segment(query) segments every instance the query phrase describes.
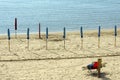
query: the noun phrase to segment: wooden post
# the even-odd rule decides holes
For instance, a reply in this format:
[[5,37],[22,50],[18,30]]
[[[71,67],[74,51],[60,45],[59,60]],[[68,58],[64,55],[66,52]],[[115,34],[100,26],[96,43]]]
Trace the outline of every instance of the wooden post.
[[9,52],[10,50],[10,30],[8,28],[8,42]]
[[101,74],[101,70],[102,64],[101,66],[102,59],[98,59],[98,70],[97,68],[98,72],[98,78],[100,78],[101,77],[100,72]]
[[48,42],[48,39],[46,39],[46,51],[48,48],[48,44],[47,46]]
[[65,41],[66,35],[66,31],[65,26],[63,30],[63,34],[64,44],[64,50],[65,48]]
[[114,45],[116,48],[116,43],[117,31],[117,26],[115,24],[115,33],[114,31],[115,39]]
[[98,48],[100,48],[100,38],[101,30],[100,32],[101,28],[99,25],[98,34]]
[[100,37],[98,37],[98,48],[100,48]]
[[29,49],[29,27],[27,30],[27,38],[28,44],[27,42],[28,46],[28,51]]
[[83,49],[83,38],[81,38],[81,49]]
[[27,40],[28,44],[28,51],[29,49],[29,39]]
[[17,18],[15,18],[15,38],[17,38]]
[[48,47],[47,43],[48,45],[48,28],[46,28],[46,50],[48,49],[47,46]]
[[81,36],[81,49],[83,49],[83,30],[81,26],[80,30]]
[[115,37],[115,41],[114,45],[116,48],[116,35]]
[[64,39],[64,50],[65,48],[65,37]]
[[8,44],[9,50],[10,52],[10,40],[8,40]]
[[39,22],[39,39],[41,39],[41,27]]

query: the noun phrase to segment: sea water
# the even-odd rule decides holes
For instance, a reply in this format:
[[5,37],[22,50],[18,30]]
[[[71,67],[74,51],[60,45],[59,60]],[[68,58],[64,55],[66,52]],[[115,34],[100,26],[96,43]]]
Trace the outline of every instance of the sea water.
[[63,31],[63,29],[65,26],[68,31],[72,31],[79,30],[82,25],[85,30],[92,29],[98,29],[98,26],[100,26],[104,29],[106,29],[113,28],[116,24],[119,28],[120,26],[120,0],[0,0],[0,34],[6,34],[8,28],[10,29],[13,34],[14,32],[14,19],[17,18],[18,22],[18,33],[26,33],[27,28],[30,28],[30,32],[38,32],[38,28],[39,22],[41,25],[41,31],[44,32],[45,32],[46,27],[48,27],[50,32],[58,32]]

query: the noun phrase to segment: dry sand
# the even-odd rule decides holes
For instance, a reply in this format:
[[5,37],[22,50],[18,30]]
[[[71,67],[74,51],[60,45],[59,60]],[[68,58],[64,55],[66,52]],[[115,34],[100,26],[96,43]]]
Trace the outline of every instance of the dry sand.
[[[114,35],[113,30],[102,30],[101,37],[100,48],[98,48],[98,41],[97,32],[95,31],[90,31],[84,32],[83,45],[83,50],[81,47],[81,40],[79,32],[67,32],[66,45],[64,50],[64,41],[62,38],[63,33],[51,33],[49,34],[48,45],[48,50],[46,50],[46,45],[45,34],[43,33],[41,39],[38,39],[38,35],[36,34],[32,34],[30,35],[29,46],[29,51],[27,44],[26,35],[18,35],[17,39],[15,39],[13,34],[11,41],[10,42],[11,46],[10,47],[10,52],[8,49],[8,42],[7,37],[6,35],[2,36],[1,34],[0,39],[0,80],[120,80],[120,40],[120,30],[119,28],[118,33],[116,47],[114,45]],[[82,67],[87,65],[94,61],[98,61],[96,60],[101,57],[103,62],[107,62],[107,65],[101,69],[101,78],[97,78],[97,71],[93,69],[92,73],[88,72],[87,70],[85,71],[82,70]]]

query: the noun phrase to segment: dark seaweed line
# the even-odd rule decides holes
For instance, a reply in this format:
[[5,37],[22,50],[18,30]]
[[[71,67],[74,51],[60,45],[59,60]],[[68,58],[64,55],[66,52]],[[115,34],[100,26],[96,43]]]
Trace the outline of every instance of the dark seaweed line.
[[105,55],[101,56],[92,56],[78,57],[68,57],[62,58],[58,57],[54,58],[45,58],[31,59],[18,59],[14,60],[16,59],[10,60],[0,60],[0,62],[19,62],[30,61],[34,61],[47,60],[63,60],[67,59],[65,60],[72,59],[77,59],[90,58],[94,58],[107,57],[113,57],[120,56],[120,55]]

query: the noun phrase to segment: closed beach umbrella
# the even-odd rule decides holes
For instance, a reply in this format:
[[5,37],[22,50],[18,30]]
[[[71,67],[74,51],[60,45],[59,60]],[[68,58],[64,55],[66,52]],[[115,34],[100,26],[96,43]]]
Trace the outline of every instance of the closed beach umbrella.
[[10,29],[8,29],[8,40],[10,40]]
[[80,28],[81,38],[83,38],[83,28],[82,27]]
[[101,31],[101,27],[99,25],[98,32],[98,48],[100,48],[100,41]]
[[114,29],[115,29],[114,33],[115,39],[114,45],[116,48],[116,43],[117,31],[117,26],[115,25]]
[[9,52],[10,50],[10,29],[8,29],[8,42]]
[[83,47],[83,28],[81,26],[80,30],[81,38],[81,50]]
[[27,30],[27,39],[29,39],[29,27]]
[[17,18],[15,18],[15,30],[17,30]]

